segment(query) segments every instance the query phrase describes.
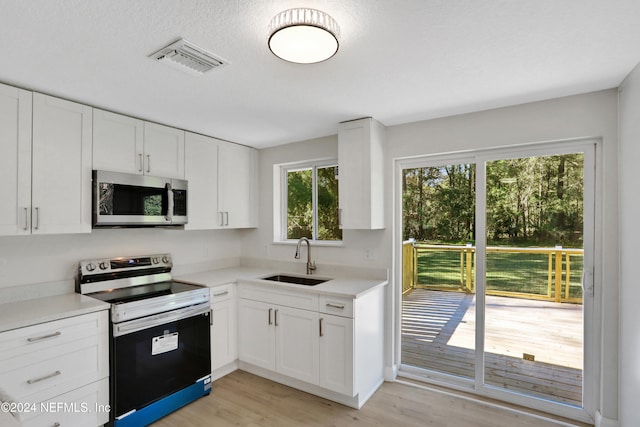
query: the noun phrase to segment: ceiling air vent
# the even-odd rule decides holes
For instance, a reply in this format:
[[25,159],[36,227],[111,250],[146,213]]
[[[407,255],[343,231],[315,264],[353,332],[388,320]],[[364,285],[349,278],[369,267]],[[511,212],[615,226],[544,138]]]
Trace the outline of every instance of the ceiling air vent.
[[201,75],[211,70],[229,64],[226,61],[219,58],[188,41],[181,39],[150,55],[149,57],[178,69],[194,75]]

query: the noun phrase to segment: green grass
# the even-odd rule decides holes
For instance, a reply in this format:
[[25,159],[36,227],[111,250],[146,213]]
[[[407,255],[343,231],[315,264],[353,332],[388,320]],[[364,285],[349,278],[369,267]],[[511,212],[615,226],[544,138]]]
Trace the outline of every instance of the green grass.
[[[549,258],[547,254],[488,252],[487,257],[487,278],[486,285],[488,291],[527,293],[537,295],[547,295],[548,289],[548,278]],[[420,250],[417,256],[417,266],[418,284],[438,287],[442,288],[459,289],[464,286],[464,277],[461,272],[460,252],[452,251],[428,251]],[[571,272],[570,281],[570,298],[581,298],[582,290],[580,281],[583,267],[581,256],[570,256],[570,263]],[[552,264],[552,279],[551,296],[555,296],[555,265]],[[475,268],[472,268],[472,278],[475,274]],[[563,272],[565,268],[565,262],[563,256]],[[562,281],[564,286],[565,277],[563,273]]]

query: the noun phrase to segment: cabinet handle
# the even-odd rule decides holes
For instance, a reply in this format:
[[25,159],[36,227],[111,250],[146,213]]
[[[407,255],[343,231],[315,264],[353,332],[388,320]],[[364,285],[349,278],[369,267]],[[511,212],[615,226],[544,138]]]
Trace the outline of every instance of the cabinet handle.
[[326,307],[332,308],[341,309],[341,310],[345,308],[345,305],[340,305],[329,303],[328,304],[327,302]]
[[229,224],[229,212],[227,211],[225,211],[225,224],[223,225],[228,226]]
[[61,371],[57,371],[45,376],[33,379],[26,380],[28,384],[32,384],[45,380],[58,376],[61,374]]
[[147,171],[145,172],[150,173],[150,155],[148,154],[146,155],[147,159]]
[[224,226],[224,212],[220,211],[222,212],[219,212],[220,216],[220,226]]
[[37,230],[39,229],[39,219],[40,215],[39,212],[40,208],[39,207],[35,207],[36,220],[34,229]]
[[57,337],[62,335],[60,331],[53,333],[37,337],[28,338],[27,341],[30,342],[34,342],[49,338]]
[[229,294],[229,291],[222,291],[224,292],[215,293],[214,292],[213,297],[217,297],[222,296]]
[[322,337],[323,337],[323,318],[320,318],[319,321],[319,336]]
[[138,171],[141,172],[143,172],[144,167],[143,154],[141,153],[138,154],[139,158],[139,167]]
[[277,328],[278,324],[278,318],[277,320],[278,309],[275,309],[274,314],[274,324]]
[[24,209],[24,217],[25,221],[24,224],[24,228],[23,228],[25,231],[28,230],[28,209],[26,206]]
[[272,325],[272,317],[271,317],[273,309],[271,307],[268,311],[268,325]]

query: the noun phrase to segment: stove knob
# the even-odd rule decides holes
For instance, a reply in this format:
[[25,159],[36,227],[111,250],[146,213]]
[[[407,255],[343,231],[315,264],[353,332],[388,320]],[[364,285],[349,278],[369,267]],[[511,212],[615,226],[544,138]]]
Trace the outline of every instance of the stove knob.
[[162,262],[166,264],[170,263],[169,262],[169,258],[166,256],[165,255],[162,259]]
[[91,263],[90,263],[86,265],[86,270],[90,272],[94,271],[96,267],[95,264]]
[[159,262],[159,258],[155,257],[152,259],[152,263],[154,264],[158,264]]
[[102,270],[106,270],[108,267],[107,263],[106,262],[102,262],[99,264],[99,268]]

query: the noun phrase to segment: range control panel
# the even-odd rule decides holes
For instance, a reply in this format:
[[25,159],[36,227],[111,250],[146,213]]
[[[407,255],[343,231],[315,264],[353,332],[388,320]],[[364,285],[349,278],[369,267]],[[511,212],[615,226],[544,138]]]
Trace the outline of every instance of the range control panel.
[[100,274],[121,272],[160,268],[168,269],[172,269],[172,259],[170,254],[156,254],[154,255],[131,257],[122,257],[102,259],[85,260],[80,262],[80,272],[81,276]]

